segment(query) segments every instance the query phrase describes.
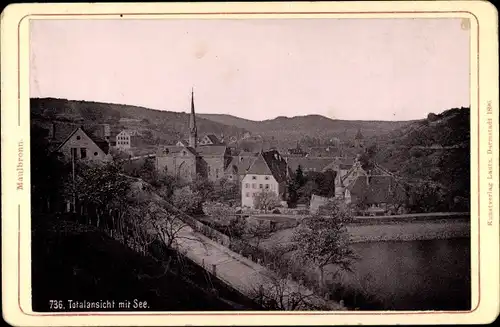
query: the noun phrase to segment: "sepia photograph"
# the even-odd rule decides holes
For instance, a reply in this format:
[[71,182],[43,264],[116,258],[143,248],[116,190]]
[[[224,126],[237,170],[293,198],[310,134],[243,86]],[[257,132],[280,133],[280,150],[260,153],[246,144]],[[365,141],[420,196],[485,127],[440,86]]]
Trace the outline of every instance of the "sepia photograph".
[[[250,324],[297,314],[298,319],[331,319],[330,314],[346,315],[344,321],[361,323],[364,315],[415,314],[414,319],[435,313],[437,321],[445,321],[477,311],[488,319],[494,303],[485,298],[498,283],[483,282],[498,273],[498,214],[494,213],[498,191],[498,105],[495,98],[479,97],[479,67],[478,17],[463,10],[440,15],[380,13],[277,14],[269,9],[254,13],[247,7],[234,5],[234,15],[221,5],[219,15],[215,8],[185,16],[180,13],[148,16],[146,9],[102,10],[83,12],[19,16],[18,35],[17,71],[19,91],[7,93],[2,79],[2,192],[13,200],[2,201],[3,232],[16,237],[3,245],[3,258],[17,273],[3,278],[4,287],[16,288],[17,310],[30,317],[121,317],[127,326],[140,317],[168,315],[186,323],[192,315],[210,324],[232,324],[231,315],[246,318]],[[17,18],[11,13],[1,17],[7,27]],[[5,104],[7,96],[13,103],[9,116]],[[72,325],[76,320],[59,320],[59,324]],[[6,126],[20,131],[9,135]],[[17,219],[6,221],[7,212]],[[11,152],[8,166],[5,151]]]
[[403,19],[115,20],[50,20],[32,20],[30,28],[30,82],[33,311],[73,310],[471,310],[470,229],[470,70],[469,66],[470,30],[464,19]]

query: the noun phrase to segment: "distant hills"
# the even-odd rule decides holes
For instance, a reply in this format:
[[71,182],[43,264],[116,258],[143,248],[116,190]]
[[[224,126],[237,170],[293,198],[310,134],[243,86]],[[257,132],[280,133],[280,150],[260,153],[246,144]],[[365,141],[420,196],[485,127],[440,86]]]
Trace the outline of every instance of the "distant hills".
[[[188,131],[189,114],[177,112],[150,109],[142,107],[128,105],[50,98],[33,98],[31,101],[31,111],[32,119],[59,120],[71,122],[100,123],[109,123],[112,129],[117,130],[128,128],[132,128],[145,130],[149,130],[159,143],[174,143],[180,139],[187,137]],[[238,127],[223,124],[202,118],[197,116],[197,122],[198,132],[200,136],[207,133],[223,134],[226,136],[242,137],[247,131]]]
[[273,119],[261,121],[255,121],[244,119],[230,115],[222,114],[200,114],[199,116],[212,121],[245,129],[266,138],[274,138],[283,141],[298,141],[306,136],[327,139],[337,137],[341,140],[345,141],[352,140],[359,129],[365,137],[385,134],[409,124],[414,121],[356,121],[332,119],[319,115],[312,115],[289,117],[285,117],[281,116]]
[[[289,144],[307,138],[315,138],[326,140],[336,136],[343,141],[352,140],[357,131],[361,130],[364,136],[369,138],[386,134],[412,122],[410,121],[359,121],[335,120],[319,115],[298,116],[289,118],[283,117],[262,121],[253,121],[229,115],[217,114],[197,114],[197,125],[199,134],[212,133],[219,135],[223,134],[227,138],[232,136],[239,140],[248,132],[254,135],[260,135],[262,139]],[[113,129],[134,128],[150,130],[158,143],[173,143],[187,136],[189,117],[188,113],[175,112],[163,110],[157,110],[136,106],[86,101],[82,101],[52,98],[32,98],[31,103],[31,113],[33,119],[47,119],[74,122],[82,121],[88,123],[109,123]]]

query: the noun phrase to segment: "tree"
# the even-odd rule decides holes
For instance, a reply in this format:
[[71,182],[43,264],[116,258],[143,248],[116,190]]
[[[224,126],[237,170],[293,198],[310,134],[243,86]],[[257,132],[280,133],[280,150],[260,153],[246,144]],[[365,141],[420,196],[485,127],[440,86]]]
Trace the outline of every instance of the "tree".
[[262,191],[256,194],[254,198],[254,207],[257,209],[263,210],[266,212],[273,209],[274,208],[279,205],[279,201],[278,197],[275,192],[270,191],[265,189],[262,189]]
[[316,177],[316,182],[318,186],[317,195],[323,196],[329,198],[334,197],[335,195],[335,184],[336,172],[330,169],[325,172],[317,174]]
[[139,177],[149,183],[155,185],[157,185],[158,174],[157,173],[154,161],[154,159],[150,157],[147,157],[144,161],[143,165],[140,167],[139,172]]
[[246,227],[246,220],[241,218],[236,215],[234,208],[223,203],[215,203],[206,203],[203,207],[204,213],[211,217],[213,222],[225,228],[225,232],[232,237],[240,238],[244,234]]
[[249,239],[253,245],[258,248],[262,240],[265,239],[270,236],[271,232],[269,227],[267,225],[263,225],[258,223],[252,223],[254,224],[249,224],[245,231],[245,237],[248,241]]
[[299,226],[292,237],[292,241],[295,242],[296,251],[294,255],[302,262],[307,263],[311,263],[318,267],[320,275],[320,285],[324,287],[324,268],[326,265],[333,264],[337,266],[342,270],[350,271],[352,262],[357,257],[350,246],[349,235],[347,231],[346,225],[351,221],[352,217],[344,204],[336,200],[332,200],[322,208],[321,212],[303,219]]
[[202,206],[202,197],[198,192],[193,192],[189,186],[184,186],[184,187],[174,190],[172,198],[173,205],[183,212],[189,215],[197,214],[202,211],[201,204]]
[[365,152],[362,153],[359,159],[361,166],[365,171],[369,171],[374,169],[375,167],[375,158],[377,151],[377,149],[376,144],[371,144],[373,145],[368,146]]
[[30,155],[31,159],[31,192],[32,210],[42,212],[44,211],[51,212],[55,211],[54,204],[60,202],[63,195],[61,191],[64,187],[65,179],[70,173],[71,169],[70,165],[64,162],[62,155],[56,152],[49,152],[49,144],[46,138],[48,135],[48,131],[35,125],[31,129]]
[[125,176],[121,174],[119,168],[113,162],[104,164],[96,163],[78,163],[76,170],[75,183],[68,181],[66,189],[66,194],[71,197],[75,194],[82,207],[82,211],[86,211],[90,220],[92,214],[95,215],[96,226],[100,227],[102,221],[110,216],[111,212],[125,200],[129,193],[131,184],[129,179]]
[[287,202],[289,207],[292,208],[296,207],[297,204],[299,199],[299,194],[298,192],[301,187],[307,182],[307,180],[304,176],[302,169],[303,168],[299,165],[296,170],[293,179],[289,182],[288,187],[288,197]]
[[155,203],[150,203],[146,209],[144,218],[147,223],[152,229],[154,233],[167,248],[176,248],[178,244],[177,243],[180,239],[202,241],[198,238],[193,237],[190,233],[186,233],[188,226],[179,216],[177,213],[170,212]]
[[266,281],[261,283],[251,291],[250,296],[253,300],[265,309],[270,310],[292,311],[297,310],[318,310],[327,309],[326,305],[320,302],[320,300],[314,293],[298,288],[286,279],[273,275],[268,276]]
[[430,212],[435,212],[443,210],[446,192],[441,185],[431,181],[421,181],[409,189],[409,194],[407,207],[413,212],[421,213]]
[[239,184],[227,179],[228,178],[222,178],[218,184],[214,186],[214,192],[213,196],[216,200],[221,201],[232,204],[240,199],[240,195]]
[[197,194],[201,197],[201,201],[203,202],[212,200],[214,196],[214,191],[215,187],[214,183],[209,180],[206,178],[199,175],[191,182],[190,187],[192,191],[192,192]]

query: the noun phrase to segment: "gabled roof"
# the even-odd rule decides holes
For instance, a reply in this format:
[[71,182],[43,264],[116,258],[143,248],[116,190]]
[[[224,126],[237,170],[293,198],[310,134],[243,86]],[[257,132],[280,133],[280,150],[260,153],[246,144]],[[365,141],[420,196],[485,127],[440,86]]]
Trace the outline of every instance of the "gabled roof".
[[236,174],[245,174],[256,160],[257,160],[257,156],[232,156],[228,162],[227,167],[226,165],[225,170],[227,173]]
[[201,145],[196,148],[196,150],[200,156],[222,156],[226,154],[227,148],[225,145]]
[[55,151],[59,151],[64,144],[79,130],[80,130],[96,144],[105,154],[109,154],[109,145],[107,141],[98,137],[87,132],[81,127],[77,127],[67,136],[65,140],[58,144],[57,148],[55,148]]
[[396,181],[394,177],[390,176],[373,175],[371,176],[360,176],[351,184],[347,188],[351,194],[352,202],[360,202],[364,201],[368,204],[375,203],[390,203],[397,199],[398,196],[404,196],[404,191],[400,185]]
[[247,173],[249,174],[262,175],[271,175],[275,178],[277,182],[282,182],[286,180],[287,174],[287,164],[284,158],[275,150],[270,150],[272,151],[261,152],[257,158],[251,166]]
[[90,133],[86,133],[93,142],[106,154],[110,153],[109,152],[109,144],[106,140],[94,135]]
[[217,145],[221,145],[222,143],[217,137],[216,135],[212,134],[206,134],[205,136],[213,143],[211,144]]

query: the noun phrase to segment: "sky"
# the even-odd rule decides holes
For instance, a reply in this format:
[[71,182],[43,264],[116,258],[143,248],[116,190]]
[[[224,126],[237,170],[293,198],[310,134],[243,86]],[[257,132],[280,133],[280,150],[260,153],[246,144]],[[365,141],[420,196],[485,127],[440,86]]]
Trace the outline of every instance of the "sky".
[[30,97],[52,97],[134,105],[163,110],[189,112],[192,87],[195,94],[196,112],[227,114],[254,120],[272,119],[278,116],[321,115],[334,119],[359,120],[407,120],[425,118],[429,112],[438,113],[451,108],[470,105],[470,32],[461,28],[461,20],[448,18],[430,19],[259,19],[231,20],[227,19],[87,20],[32,20],[30,30]]

